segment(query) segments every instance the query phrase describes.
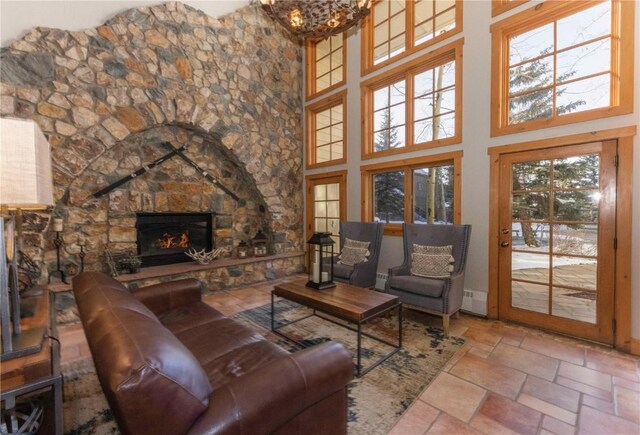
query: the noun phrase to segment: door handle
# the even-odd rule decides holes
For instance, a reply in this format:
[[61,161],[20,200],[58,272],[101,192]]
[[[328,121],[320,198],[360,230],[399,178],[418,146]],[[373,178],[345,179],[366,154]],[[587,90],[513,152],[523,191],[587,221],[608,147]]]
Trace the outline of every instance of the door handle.
[[509,247],[510,245],[510,243],[505,241],[504,241],[500,243],[500,246],[503,247]]

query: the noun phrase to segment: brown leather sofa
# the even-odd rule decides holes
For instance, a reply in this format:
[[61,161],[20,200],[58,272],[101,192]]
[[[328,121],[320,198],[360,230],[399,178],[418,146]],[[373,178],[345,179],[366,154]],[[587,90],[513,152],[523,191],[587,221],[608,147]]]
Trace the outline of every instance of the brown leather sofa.
[[120,429],[124,434],[305,434],[345,434],[347,422],[347,385],[354,375],[351,355],[340,343],[328,342],[291,354],[274,345],[259,334],[229,318],[202,302],[200,285],[197,280],[189,279],[154,285],[130,291],[119,282],[101,273],[85,272],[74,278],[73,287],[79,311],[101,385]]

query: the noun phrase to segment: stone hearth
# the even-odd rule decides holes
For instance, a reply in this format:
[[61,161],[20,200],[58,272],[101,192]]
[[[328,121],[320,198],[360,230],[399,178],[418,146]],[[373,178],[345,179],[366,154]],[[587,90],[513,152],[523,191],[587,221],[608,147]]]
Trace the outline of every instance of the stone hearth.
[[[104,269],[101,257],[106,248],[117,251],[135,247],[135,212],[160,211],[200,211],[216,213],[215,246],[230,246],[253,236],[259,228],[270,233],[273,254],[297,252],[303,250],[301,88],[302,54],[300,46],[277,28],[255,3],[217,20],[179,2],[132,9],[117,16],[95,29],[77,32],[37,27],[1,52],[0,115],[31,118],[39,124],[52,145],[56,205],[52,211],[25,214],[24,251],[43,266],[42,280],[54,266],[55,256],[50,225],[53,213],[65,217],[63,263],[73,271],[78,261],[78,236],[87,237],[87,269]],[[177,146],[190,143],[187,155],[243,199],[238,204],[177,157],[96,200],[91,194],[167,152],[161,142],[166,140]],[[286,270],[301,268],[301,258],[298,266],[287,264]],[[256,279],[264,279],[264,271],[258,271]]]

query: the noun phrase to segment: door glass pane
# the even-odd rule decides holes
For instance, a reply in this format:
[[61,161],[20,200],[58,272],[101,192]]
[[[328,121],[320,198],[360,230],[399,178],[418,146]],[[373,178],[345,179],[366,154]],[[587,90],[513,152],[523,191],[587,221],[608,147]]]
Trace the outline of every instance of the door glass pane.
[[571,225],[559,224],[553,226],[553,250],[555,254],[596,257],[597,255],[597,224],[587,224]]
[[562,221],[597,222],[600,194],[599,190],[582,190],[578,191],[560,191],[555,193],[554,198],[554,217],[556,221]]
[[391,171],[373,175],[374,193],[374,218],[376,222],[395,223],[404,223],[404,198],[405,194],[404,187],[404,182],[405,176],[404,171]]
[[512,251],[512,278],[525,280],[547,285],[549,281],[549,256],[545,254],[540,254],[525,252],[520,252]]
[[561,189],[567,189],[597,187],[599,184],[599,154],[591,154],[559,159],[554,159],[554,187]]
[[327,207],[326,202],[322,201],[319,201],[315,203],[315,216],[317,217],[321,217],[323,218],[327,216]]
[[549,315],[549,286],[516,281],[512,281],[512,306],[516,308],[520,308]]
[[327,219],[327,224],[326,231],[330,232],[333,234],[338,234],[339,232],[339,223],[340,219]]
[[339,186],[341,186],[337,183],[331,183],[333,184],[328,184],[326,185],[327,193],[327,200],[339,200]]
[[327,220],[323,218],[316,218],[315,221],[315,231],[318,232],[323,232],[327,231]]
[[315,200],[317,201],[326,200],[327,193],[327,186],[323,184],[320,184],[315,186],[314,191]]
[[555,285],[580,288],[580,289],[591,290],[595,296],[597,281],[597,260],[589,258],[562,256],[553,256],[552,283]]
[[579,290],[557,287],[553,287],[552,300],[552,314],[556,316],[594,324],[596,323],[596,291]]
[[339,218],[339,201],[328,201],[327,204],[327,217],[332,217]]
[[513,191],[526,190],[544,190],[548,188],[551,162],[548,160],[543,160],[541,161],[536,161],[517,163],[513,165]]
[[549,217],[549,194],[546,192],[537,192],[535,193],[517,193],[513,194],[512,213],[514,220],[547,220]]

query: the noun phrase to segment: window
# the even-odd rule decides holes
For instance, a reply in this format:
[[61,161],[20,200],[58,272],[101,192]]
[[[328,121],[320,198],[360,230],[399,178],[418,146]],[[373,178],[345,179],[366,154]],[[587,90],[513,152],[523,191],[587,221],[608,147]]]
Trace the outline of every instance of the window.
[[508,11],[530,0],[492,0],[492,18],[498,15]]
[[453,144],[461,142],[461,92],[462,74],[461,55],[463,39],[382,75],[366,81],[362,84],[363,144],[363,159],[384,155]]
[[322,167],[346,162],[344,139],[346,135],[346,100],[347,90],[311,105],[306,108],[307,122],[307,168]]
[[346,46],[345,44],[346,36],[344,32],[319,41],[308,41],[306,49],[307,91],[307,99],[315,97],[328,92],[344,84],[345,82],[346,58]]
[[399,58],[449,37],[461,31],[462,25],[462,2],[458,0],[417,0],[413,1],[395,0],[379,0],[374,2],[370,16],[365,20],[363,43],[363,74],[366,74]]
[[362,213],[363,221],[385,222],[385,234],[397,235],[401,233],[402,223],[447,224],[460,223],[460,172],[462,151],[422,157],[396,162],[386,162],[361,167],[364,205]]
[[493,26],[492,136],[549,127],[633,112],[633,2],[610,0],[601,2],[547,2],[502,21]]

